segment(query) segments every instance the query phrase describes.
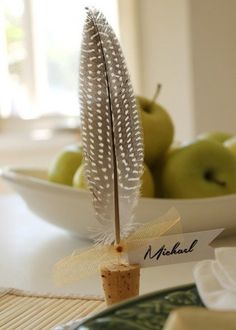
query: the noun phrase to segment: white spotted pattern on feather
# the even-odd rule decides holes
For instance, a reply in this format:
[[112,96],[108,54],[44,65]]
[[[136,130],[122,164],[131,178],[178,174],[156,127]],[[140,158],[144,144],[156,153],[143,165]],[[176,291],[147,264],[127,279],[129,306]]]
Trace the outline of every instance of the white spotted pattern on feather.
[[[94,231],[94,238],[96,243],[107,244],[116,241],[117,243],[129,233],[132,227],[133,211],[139,197],[140,179],[143,169],[143,138],[141,128],[140,117],[125,61],[120,45],[112,29],[107,22],[103,14],[95,9],[87,9],[87,15],[84,27],[80,61],[80,96],[82,137],[85,165],[85,170],[93,200],[98,225]],[[114,230],[114,222],[120,222],[118,226],[119,234]]]

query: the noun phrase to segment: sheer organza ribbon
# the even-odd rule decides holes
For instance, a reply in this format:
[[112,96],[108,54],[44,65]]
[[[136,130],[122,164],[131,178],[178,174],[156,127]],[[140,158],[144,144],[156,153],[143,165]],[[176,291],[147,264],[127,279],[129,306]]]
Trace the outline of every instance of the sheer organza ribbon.
[[54,279],[57,284],[63,284],[77,282],[89,276],[98,271],[100,266],[105,264],[112,263],[117,264],[124,263],[128,263],[127,258],[128,252],[139,248],[147,244],[149,240],[157,239],[165,234],[177,234],[182,235],[182,230],[180,216],[175,208],[171,208],[170,210],[156,220],[138,226],[136,230],[127,237],[118,245],[102,245],[104,246],[96,245],[83,250],[75,250],[71,255],[66,257],[59,261],[54,265],[53,274]]

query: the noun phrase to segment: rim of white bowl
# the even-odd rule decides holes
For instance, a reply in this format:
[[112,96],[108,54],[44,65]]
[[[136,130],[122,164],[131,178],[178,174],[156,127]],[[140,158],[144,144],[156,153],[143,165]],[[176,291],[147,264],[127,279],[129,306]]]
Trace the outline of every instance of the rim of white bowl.
[[[37,189],[45,190],[43,189],[47,188],[47,192],[48,191],[60,193],[68,193],[74,195],[82,194],[85,196],[89,195],[89,192],[85,190],[68,186],[61,184],[48,181],[47,180],[33,175],[33,172],[38,173],[46,173],[46,169],[34,167],[16,167],[6,166],[1,169],[0,175],[3,179],[12,183],[19,184],[29,187],[37,187]],[[27,171],[32,173],[28,174],[27,175]]]
[[[89,191],[82,189],[64,185],[63,184],[55,183],[33,175],[33,172],[43,173],[47,173],[47,170],[45,168],[31,167],[5,166],[0,169],[0,175],[4,180],[12,182],[17,184],[19,183],[27,187],[32,186],[37,186],[37,188],[45,189],[46,188],[53,192],[62,193],[66,192],[77,197],[78,194],[82,194],[85,197],[90,195]],[[198,198],[175,198],[151,198],[141,197],[140,199],[144,201],[153,203],[157,201],[160,203],[167,204],[174,203],[181,204],[190,203],[194,204],[203,203],[216,202],[223,201],[236,198],[236,193],[230,194],[212,197]],[[27,171],[32,173],[27,175]]]

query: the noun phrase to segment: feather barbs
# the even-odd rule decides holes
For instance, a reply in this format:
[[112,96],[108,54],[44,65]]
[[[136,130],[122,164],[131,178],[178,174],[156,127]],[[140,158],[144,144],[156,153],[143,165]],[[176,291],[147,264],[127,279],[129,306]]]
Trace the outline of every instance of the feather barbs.
[[[80,93],[82,136],[85,164],[85,170],[91,192],[97,220],[103,226],[96,232],[104,237],[104,230],[110,238],[114,232],[114,219],[119,218],[121,224],[120,233],[122,238],[126,232],[126,225],[132,220],[134,207],[138,200],[140,185],[140,179],[143,169],[143,139],[141,129],[140,118],[128,72],[118,40],[105,18],[99,11],[88,9],[85,25],[81,51],[80,72]],[[113,238],[109,239],[111,244],[115,239],[113,234]],[[101,242],[105,239],[100,239]]]

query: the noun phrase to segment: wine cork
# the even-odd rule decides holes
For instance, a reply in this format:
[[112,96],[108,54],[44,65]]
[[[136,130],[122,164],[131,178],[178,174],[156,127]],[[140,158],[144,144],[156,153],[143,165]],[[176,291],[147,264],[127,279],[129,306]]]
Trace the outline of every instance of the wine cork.
[[126,299],[137,296],[139,295],[140,275],[140,266],[138,265],[114,264],[102,266],[100,271],[105,295],[105,300],[107,305],[111,305],[119,302]]

